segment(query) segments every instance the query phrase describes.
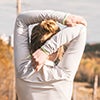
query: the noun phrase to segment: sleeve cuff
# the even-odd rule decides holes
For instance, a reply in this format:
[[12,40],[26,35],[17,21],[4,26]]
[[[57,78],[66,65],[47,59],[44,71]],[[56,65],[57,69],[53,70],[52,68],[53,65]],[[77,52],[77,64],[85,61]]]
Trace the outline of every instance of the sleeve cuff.
[[49,51],[48,51],[43,47],[39,48],[46,54],[49,55],[50,54]]
[[66,14],[63,20],[63,25],[66,25],[66,23],[65,23],[68,16],[72,14],[69,13],[67,14]]

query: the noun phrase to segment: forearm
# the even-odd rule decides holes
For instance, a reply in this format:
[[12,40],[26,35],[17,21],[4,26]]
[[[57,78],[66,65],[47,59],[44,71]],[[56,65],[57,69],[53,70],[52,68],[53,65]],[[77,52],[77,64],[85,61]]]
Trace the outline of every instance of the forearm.
[[66,44],[70,43],[71,41],[79,35],[80,31],[83,26],[84,25],[78,24],[80,25],[77,25],[73,27],[67,27],[55,35],[49,40],[40,48],[42,48],[49,54],[51,54],[56,51],[57,51],[58,48],[63,45]]
[[24,24],[28,25],[38,23],[45,19],[52,19],[59,22],[59,23],[63,24],[64,18],[66,17],[67,13],[58,11],[50,10],[32,10],[34,11],[29,11],[21,13],[18,17],[18,19],[20,19],[23,23],[24,21]]
[[[32,10],[34,11],[30,11],[24,12],[19,15],[18,16],[16,20],[14,34],[14,39],[15,55],[15,60],[17,61],[14,61],[19,63],[21,59],[25,59],[25,56],[26,58],[28,54],[29,56],[29,50],[28,46],[29,48],[29,43],[27,42],[29,42],[28,38],[29,40],[28,34],[29,36],[28,27],[29,25],[33,24],[38,23],[45,19],[52,19],[57,21],[61,23],[63,23],[63,20],[66,15],[66,13],[57,11],[47,10]],[[19,51],[23,51],[23,53],[21,52]],[[17,59],[19,60],[16,60]]]
[[28,26],[32,24],[38,23],[45,19],[53,19],[61,23],[63,23],[63,20],[66,14],[66,13],[61,12],[57,11],[45,10],[33,10],[35,11],[30,11],[22,13],[19,15],[18,16],[16,20],[14,32],[14,50],[15,66],[17,71],[21,73],[24,73],[25,72],[24,69],[29,67],[29,63],[28,62],[32,59],[27,58],[29,55],[30,54],[29,49],[29,37]]

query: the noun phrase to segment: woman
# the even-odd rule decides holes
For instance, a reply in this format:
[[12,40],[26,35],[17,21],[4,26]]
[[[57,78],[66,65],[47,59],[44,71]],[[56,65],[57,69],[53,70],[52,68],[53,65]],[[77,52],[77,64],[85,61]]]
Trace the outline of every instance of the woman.
[[[38,11],[40,10],[34,10],[36,11],[31,11],[23,13],[18,16],[16,20],[15,27],[15,32],[14,37],[15,35],[14,46],[15,59],[16,81],[16,87],[18,98],[20,100],[71,100],[73,81],[74,78],[80,62],[84,50],[86,39],[86,22],[82,17],[74,15],[67,14],[63,12],[47,10]],[[45,19],[52,19],[70,27],[67,27],[60,31],[49,39],[49,40],[45,42],[43,46],[32,54],[33,60],[29,57],[30,53],[29,47],[28,26],[32,24],[39,23]],[[63,45],[67,45],[68,47],[64,54],[64,55],[60,62],[56,65],[51,61],[47,60],[49,55],[57,51],[58,48]]]

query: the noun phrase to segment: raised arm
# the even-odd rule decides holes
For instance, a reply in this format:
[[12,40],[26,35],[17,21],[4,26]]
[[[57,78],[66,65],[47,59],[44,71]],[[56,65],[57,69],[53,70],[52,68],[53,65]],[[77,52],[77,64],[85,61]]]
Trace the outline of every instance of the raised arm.
[[[81,24],[85,26],[87,26],[87,22],[86,21],[83,17],[75,15],[69,14],[67,14],[64,19],[63,22],[63,24],[68,26],[69,28],[67,28],[67,32],[68,31],[66,35],[66,29],[65,29],[61,31],[53,37],[42,46],[41,49],[37,50],[33,55],[33,60],[37,62],[38,62],[38,64],[36,68],[36,70],[39,70],[41,68],[48,56],[50,54],[56,51],[59,47],[65,43],[68,43],[79,35],[79,31],[78,34],[76,34],[79,29],[75,28],[76,29],[77,29],[75,33],[71,32],[70,33],[70,27],[75,26],[77,26],[77,24]],[[41,58],[44,57],[44,59]]]
[[29,38],[28,27],[29,25],[37,23],[45,19],[53,19],[61,23],[63,23],[63,19],[65,18],[66,14],[67,13],[57,11],[45,10],[36,10],[32,11],[24,12],[19,15],[18,16],[16,20],[14,32],[14,57],[15,61],[16,73],[18,77],[20,77],[24,76],[29,70],[30,65],[31,67],[30,63],[29,63],[31,59],[28,58],[29,54],[30,54],[29,49]]
[[[73,27],[72,23],[73,25],[73,20],[72,20],[73,18],[69,17],[71,16],[72,16],[72,15],[62,12],[58,11],[46,10],[33,10],[35,11],[30,11],[21,13],[17,18],[16,20],[14,32],[14,55],[15,63],[17,77],[18,76],[20,77],[24,75],[28,72],[29,69],[29,66],[31,66],[29,62],[30,62],[31,59],[28,58],[29,54],[30,54],[29,49],[29,39],[28,26],[32,24],[38,23],[45,19],[52,19],[58,21],[59,23],[67,25],[67,21],[69,26],[69,22]],[[76,24],[80,22],[84,24],[84,20],[83,22],[79,20],[81,20],[80,18],[82,17],[77,17],[77,18],[74,16],[74,24],[76,23]],[[49,46],[51,46],[51,50],[49,51],[52,51],[51,54],[53,51],[54,50],[51,45]],[[52,45],[53,44],[55,43],[51,41],[53,41],[54,40],[50,40]],[[60,34],[59,32],[58,36],[58,38]],[[56,41],[55,44],[57,44]],[[56,47],[55,51],[57,49]],[[58,47],[60,46],[59,44]]]
[[21,13],[17,18],[18,19],[20,19],[24,24],[28,25],[41,22],[42,20],[47,19],[52,19],[57,21],[62,24],[63,24],[64,19],[67,15],[67,13],[58,11],[50,10],[32,10],[34,11],[29,11]]

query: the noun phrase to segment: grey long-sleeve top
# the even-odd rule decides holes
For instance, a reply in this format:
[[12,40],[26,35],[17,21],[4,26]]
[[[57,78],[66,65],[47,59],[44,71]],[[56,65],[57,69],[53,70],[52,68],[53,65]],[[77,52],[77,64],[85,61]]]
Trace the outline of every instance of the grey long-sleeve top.
[[[24,12],[19,15],[16,20],[14,32],[14,59],[15,63],[16,77],[22,78],[26,78],[27,77],[34,72],[34,70],[31,64],[31,58],[28,58],[29,54],[30,56],[29,47],[29,37],[28,26],[32,24],[38,23],[45,19],[53,19],[57,21],[62,24],[64,19],[67,14],[67,13],[57,11],[47,10],[34,10],[32,11]],[[56,51],[57,49],[58,48],[63,44],[72,40],[72,36],[73,38],[77,36],[79,34],[74,34],[72,33],[66,36],[68,37],[66,37],[60,33],[64,32],[63,31],[63,30],[61,31],[55,35],[45,44],[42,46],[50,53],[52,53]],[[73,36],[74,35],[76,36]]]

